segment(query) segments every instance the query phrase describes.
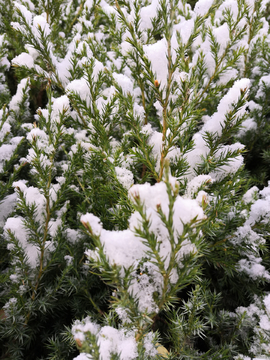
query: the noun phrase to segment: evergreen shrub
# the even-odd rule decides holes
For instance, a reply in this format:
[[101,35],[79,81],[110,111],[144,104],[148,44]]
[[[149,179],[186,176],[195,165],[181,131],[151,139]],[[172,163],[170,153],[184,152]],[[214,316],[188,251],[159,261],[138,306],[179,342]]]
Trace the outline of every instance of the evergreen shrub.
[[0,359],[20,360],[53,359],[99,360],[204,359],[250,360],[270,357],[269,227],[270,223],[269,142],[270,44],[268,17],[265,0],[199,0],[193,8],[184,0],[31,0],[0,0],[0,245]]

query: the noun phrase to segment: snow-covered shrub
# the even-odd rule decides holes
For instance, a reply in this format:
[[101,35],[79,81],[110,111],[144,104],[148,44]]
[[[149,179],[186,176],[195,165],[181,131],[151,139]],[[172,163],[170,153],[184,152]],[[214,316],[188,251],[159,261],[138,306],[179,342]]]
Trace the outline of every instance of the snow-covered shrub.
[[[0,56],[1,119],[0,136],[0,171],[2,188],[0,194],[1,245],[5,255],[1,264],[0,341],[3,359],[122,359],[248,359],[255,356],[268,355],[268,303],[269,261],[267,255],[270,208],[270,183],[261,188],[256,187],[245,168],[245,146],[252,148],[247,139],[253,137],[257,141],[267,119],[269,76],[268,64],[269,26],[264,16],[266,0],[199,0],[193,10],[186,1],[121,1],[97,0],[75,1],[27,1],[5,2],[8,22],[1,13]],[[16,82],[16,93],[11,93],[9,76]],[[11,64],[13,73],[6,71]]]

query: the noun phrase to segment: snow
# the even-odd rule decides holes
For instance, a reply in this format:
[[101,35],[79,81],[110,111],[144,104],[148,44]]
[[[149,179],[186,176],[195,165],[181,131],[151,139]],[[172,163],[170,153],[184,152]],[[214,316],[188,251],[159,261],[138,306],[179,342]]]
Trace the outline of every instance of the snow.
[[17,87],[17,89],[16,93],[12,98],[9,105],[10,110],[12,110],[17,113],[18,113],[20,109],[20,105],[23,99],[24,94],[28,94],[27,93],[29,89],[29,79],[27,78],[25,78],[21,80]]
[[[7,195],[0,203],[0,227],[3,227],[5,223],[5,221],[7,217],[15,208],[17,201],[17,195],[18,194],[14,193],[10,195]],[[0,149],[1,151],[1,147]]]
[[119,354],[119,360],[132,360],[137,358],[138,354],[137,350],[137,346],[135,338],[135,331],[131,330],[126,332],[121,329],[116,329],[110,326],[105,326],[101,327],[92,321],[89,316],[81,321],[76,321],[72,327],[72,333],[75,339],[81,341],[81,342],[85,341],[85,333],[89,333],[96,336],[96,340],[99,347],[100,359],[105,360],[110,360],[112,354]]
[[[135,270],[139,264],[141,260],[148,257],[147,253],[150,249],[147,245],[147,239],[140,238],[136,233],[136,229],[142,227],[142,217],[136,210],[131,216],[129,220],[129,228],[121,231],[109,231],[102,228],[100,220],[92,214],[87,213],[81,217],[81,221],[88,230],[96,236],[99,236],[102,247],[107,260],[111,266],[115,264],[122,267],[122,269],[132,267],[134,268],[132,275],[133,280],[129,286],[128,291],[134,295],[138,300],[138,304],[140,311],[145,311],[154,312],[158,311],[157,306],[153,299],[153,293],[157,291],[161,294],[163,285],[163,277],[159,272],[158,268],[149,261],[144,262],[144,264],[140,265],[142,274],[138,277]],[[157,248],[159,255],[164,261],[164,269],[168,268],[171,252],[171,245],[168,231],[161,219],[158,213],[158,209],[162,210],[167,218],[169,214],[169,199],[165,182],[160,182],[152,186],[147,183],[140,185],[137,184],[132,186],[129,191],[129,199],[134,202],[138,199],[144,204],[146,215],[150,221],[149,226],[149,231],[154,234],[157,240]],[[183,224],[189,223],[192,219],[196,218],[200,220],[204,219],[204,214],[202,209],[196,200],[187,199],[177,196],[173,210],[173,228],[174,240],[176,244],[183,231]],[[186,238],[176,256],[180,268],[184,255],[196,252],[196,247]],[[97,262],[99,257],[96,251],[89,250],[85,253]],[[178,184],[175,178],[170,177],[172,191],[177,191]],[[175,283],[178,279],[177,273],[171,273],[171,281]],[[122,271],[121,276],[125,273]]]
[[68,255],[64,256],[65,261],[66,259],[67,265],[68,266],[69,266],[73,264],[73,262],[74,258],[72,256]]
[[28,154],[26,158],[29,163],[35,162],[37,158],[44,168],[51,165],[51,160],[47,157],[54,151],[53,144],[49,144],[49,137],[45,131],[37,127],[34,127],[27,135],[27,140],[32,144],[34,143],[36,147],[40,150],[44,150],[43,151],[40,155],[37,155],[33,145],[28,151]]
[[[249,88],[250,86],[250,80],[245,78],[236,81],[233,86],[228,92],[221,100],[218,106],[217,111],[211,118],[204,126],[202,130],[203,132],[209,131],[213,133],[217,132],[218,135],[221,135],[224,124],[225,118],[225,114],[233,110],[233,104],[237,103],[238,99],[240,98],[241,92]],[[241,107],[243,108],[237,113],[237,117],[242,116],[245,112],[245,107]]]
[[194,13],[198,16],[198,15],[203,16],[208,12],[214,1],[212,0],[200,0],[196,2],[194,9]]
[[11,297],[5,304],[3,307],[4,312],[6,316],[7,316],[11,315],[14,310],[18,310],[16,309],[17,307],[17,299],[15,297]]
[[107,14],[109,15],[114,14],[116,14],[116,9],[113,7],[109,5],[108,4],[105,0],[101,0],[100,5],[100,7],[102,10],[103,11]]
[[154,339],[155,335],[153,332],[149,332],[144,336],[143,341],[144,341],[145,355],[148,356],[155,357],[158,353],[158,352],[155,346],[154,347],[155,337]]
[[220,48],[218,53],[219,57],[223,54],[226,47],[230,40],[230,34],[228,26],[229,25],[225,22],[224,24],[216,28],[214,28],[213,33],[215,37],[219,44]]
[[32,12],[27,9],[24,5],[22,5],[19,3],[15,1],[13,3],[15,8],[17,8],[22,14],[25,20],[28,24],[29,25],[33,24],[32,23]]
[[263,302],[266,308],[267,313],[270,314],[270,294],[268,294],[268,296],[267,294],[263,300]]
[[66,228],[66,236],[67,240],[71,243],[75,243],[79,238],[79,234],[78,230],[76,230],[68,228],[67,230]]
[[[146,208],[146,212],[149,211],[152,215],[151,219],[153,223],[155,218],[159,223],[159,216],[154,217],[154,213],[159,206],[166,216],[168,216],[169,208],[169,200],[168,195],[166,189],[166,185],[163,181],[152,186],[148,183],[141,185],[135,185],[130,189],[129,194],[130,198],[133,199],[139,198]],[[175,222],[174,230],[175,240],[177,243],[177,236],[182,233],[183,227],[182,222],[187,223],[197,216],[199,220],[204,218],[203,211],[198,205],[195,200],[180,198],[182,197],[178,196],[175,202],[174,207],[174,224]],[[130,227],[132,231],[141,223],[141,216],[136,212],[130,217]],[[153,226],[153,230],[156,228]],[[151,230],[151,224],[150,227]]]
[[11,276],[9,277],[11,281],[11,282],[16,283],[18,283],[20,281],[17,275],[15,274],[11,274],[13,275],[9,275]]
[[60,220],[59,218],[56,220],[50,220],[49,223],[49,229],[48,231],[50,235],[52,238],[56,236],[57,234],[58,229],[61,228],[62,224],[61,218]]
[[111,354],[116,353],[120,354],[120,360],[131,360],[136,358],[138,354],[137,349],[135,338],[135,333],[131,331],[127,334],[120,330],[118,330],[109,326],[105,326],[101,328],[98,339],[98,343],[100,351],[100,355],[102,359],[107,360],[111,360]]
[[133,265],[136,259],[140,259],[144,253],[147,249],[145,245],[137,238],[133,232],[129,230],[117,231],[110,232],[112,231],[103,230],[101,236],[100,240],[104,246],[104,250],[109,259],[109,262],[111,265],[116,264],[127,268],[132,265]]
[[[244,160],[243,156],[239,154],[239,155],[229,160],[228,164],[221,166],[216,170],[212,171],[209,175],[217,180],[221,180],[222,179],[229,174],[233,174],[237,172],[244,164]],[[218,159],[221,156],[225,156],[229,153],[233,153],[233,152],[237,151],[241,152],[245,147],[242,143],[236,143],[231,145],[221,146],[219,150],[218,150],[215,155]]]
[[229,9],[231,13],[234,20],[236,20],[238,15],[238,5],[237,0],[225,0],[227,1],[223,1],[216,12],[215,18],[223,18],[224,11],[227,9]]
[[261,219],[265,219],[264,218],[268,219],[270,215],[270,198],[268,197],[266,198],[258,199],[251,207],[251,213],[248,222],[251,225],[253,225]]
[[238,227],[237,231],[235,232],[234,237],[229,240],[231,242],[236,245],[240,245],[244,240],[246,244],[250,246],[250,245],[254,247],[255,251],[257,246],[256,244],[260,245],[265,243],[265,240],[252,230],[251,226],[248,223],[248,219],[244,224],[243,226]]
[[88,213],[86,214],[81,216],[80,220],[84,226],[91,230],[91,231],[95,236],[99,236],[101,233],[102,229],[102,225],[100,219],[96,216],[92,214]]
[[258,91],[256,95],[256,98],[259,98],[264,96],[264,87],[269,87],[270,85],[270,74],[268,75],[262,76],[260,79],[259,83],[259,87]]
[[96,324],[91,321],[90,317],[86,317],[83,321],[76,320],[73,326],[72,327],[72,333],[75,339],[80,339],[78,340],[84,341],[85,340],[85,336],[84,334],[85,332],[89,332],[92,334],[96,335],[98,332],[100,328],[100,326]]
[[187,21],[184,17],[180,17],[181,21],[173,26],[173,34],[171,40],[171,45],[173,50],[172,53],[173,57],[173,61],[175,61],[176,57],[176,51],[179,47],[177,39],[177,32],[180,35],[182,44],[187,44],[188,40],[190,37],[193,31],[194,25],[194,18],[188,19]]
[[269,307],[269,294],[266,294],[261,297],[254,296],[253,302],[247,307],[239,307],[236,309],[236,313],[241,315],[245,315],[245,321],[250,323],[252,327],[252,331],[253,335],[251,339],[251,345],[249,346],[249,350],[251,354],[255,354],[256,356],[251,358],[254,360],[262,360],[266,358],[260,354],[268,354],[270,350],[269,341],[270,340],[269,333],[270,328]]
[[270,324],[269,317],[266,315],[262,315],[264,316],[261,316],[260,320],[260,324],[259,322],[261,328],[264,330],[269,331],[270,329]]
[[104,112],[104,109],[105,105],[109,103],[112,99],[116,92],[116,88],[113,86],[109,86],[111,87],[106,88],[101,92],[101,96],[96,100],[96,104],[99,111]]
[[151,124],[147,123],[149,124],[147,124],[142,127],[140,132],[143,134],[147,135],[151,135],[153,131],[152,132],[152,128]]
[[98,77],[101,71],[102,72],[104,70],[104,66],[101,62],[96,59],[95,60],[95,61],[93,69],[93,78],[94,82],[97,82],[98,81]]
[[10,140],[10,144],[4,144],[1,146],[0,147],[0,173],[3,171],[4,167],[6,161],[10,160],[10,159],[17,148],[18,144],[23,138],[24,137],[15,137],[17,138],[13,138]]
[[159,8],[160,10],[159,0],[153,0],[150,5],[142,7],[140,11],[140,24],[139,28],[141,31],[149,29],[152,29],[152,22],[151,20],[157,16],[158,12]]
[[[133,47],[132,46],[128,41],[124,41],[123,41],[120,46],[122,54],[125,56],[128,55],[129,52],[132,52]],[[130,32],[126,31],[123,37],[124,39],[125,40],[127,38],[131,38]]]
[[143,107],[143,106],[140,105],[135,102],[133,108],[135,118],[137,115],[140,119],[142,123],[143,122],[145,115],[145,111]]
[[124,95],[127,96],[129,92],[131,94],[133,91],[133,83],[130,78],[123,74],[112,73],[115,80],[122,89]]
[[214,181],[210,175],[199,175],[188,182],[186,190],[186,196],[189,198],[193,198],[194,196],[198,191],[198,189],[205,185],[210,184]]
[[71,93],[73,92],[79,95],[81,99],[85,101],[86,102],[86,106],[89,107],[91,98],[90,91],[88,83],[85,79],[86,78],[80,78],[82,79],[78,79],[74,80],[67,85],[66,90],[67,93]]
[[257,124],[253,118],[247,118],[247,119],[243,121],[241,125],[241,129],[239,130],[238,135],[240,137],[244,135],[247,131],[256,131],[257,129]]
[[238,265],[238,270],[244,272],[250,276],[254,281],[258,278],[262,278],[266,280],[270,281],[270,275],[263,265],[259,264],[262,260],[262,258],[256,258],[255,256],[251,255],[250,255],[248,261],[247,259],[243,259],[239,260]]
[[129,360],[136,359],[138,355],[136,342],[134,338],[134,333],[131,333],[123,339],[118,346],[118,351],[120,354],[120,360]]
[[239,73],[237,69],[233,68],[227,68],[225,71],[220,74],[219,79],[217,82],[217,85],[226,85],[229,81],[234,80],[238,77]]
[[58,77],[64,88],[69,82],[70,75],[71,63],[71,52],[68,52],[64,59],[59,59],[58,61],[55,57],[53,60],[53,61],[56,71]]
[[27,136],[27,140],[31,142],[36,141],[37,138],[47,141],[48,140],[48,136],[43,129],[42,131],[41,129],[36,127],[37,128],[34,128],[29,132]]
[[60,122],[60,114],[68,112],[70,108],[69,101],[67,95],[63,95],[58,98],[54,99],[53,100],[53,105],[52,109],[53,109],[51,116],[53,120],[53,121]]
[[7,241],[9,238],[8,233],[9,231],[14,234],[14,235],[18,240],[22,248],[25,252],[29,265],[33,268],[37,267],[37,262],[39,255],[39,251],[38,247],[28,242],[28,236],[27,231],[24,225],[24,219],[21,217],[10,217],[12,218],[8,218],[5,224],[4,229],[4,235]]
[[[33,47],[34,46],[30,44],[26,44],[25,47],[25,48],[31,56],[34,59],[32,60],[36,60],[39,55],[39,52]],[[28,67],[30,67],[29,65]],[[14,59],[13,60],[14,62]]]
[[166,39],[162,39],[156,42],[157,43],[147,45],[143,45],[143,49],[146,56],[149,60],[151,64],[152,70],[156,78],[154,79],[158,80],[161,89],[167,85],[168,70],[167,49],[167,44]]
[[159,172],[160,168],[160,163],[162,148],[162,133],[154,130],[152,130],[152,133],[149,140],[149,145],[152,146],[152,152],[156,160],[156,164],[155,169],[157,173]]
[[128,191],[134,183],[133,174],[130,170],[120,167],[116,166],[115,168],[116,174],[118,181],[123,185],[124,189],[125,187]]
[[12,63],[13,65],[22,66],[26,67],[30,69],[30,68],[34,68],[34,60],[32,56],[29,54],[24,52],[12,59]]
[[[229,91],[223,97],[218,105],[217,110],[211,117],[205,118],[206,122],[200,131],[193,136],[194,147],[187,155],[187,160],[190,165],[191,169],[196,167],[196,165],[200,163],[202,156],[206,157],[209,151],[207,144],[204,138],[207,132],[221,136],[226,120],[226,114],[233,110],[233,106],[240,98],[242,91],[246,91],[250,85],[250,80],[245,78],[237,80]],[[215,178],[221,179],[227,174],[236,172],[243,164],[243,158],[240,154],[235,158],[230,160],[228,164],[223,166],[209,175]],[[236,143],[231,145],[225,145],[221,146],[215,155],[217,158],[222,154],[224,155],[229,152],[233,152],[238,150],[241,151],[244,147],[241,143]],[[236,114],[235,119],[240,118],[245,115],[246,110],[244,105]],[[190,177],[194,176],[193,171]]]
[[26,185],[23,181],[16,181],[18,182],[13,182],[13,186],[16,190],[17,193],[20,190],[23,194],[23,196],[27,205],[35,205],[35,211],[34,216],[35,220],[40,222],[41,224],[44,222],[44,218],[46,203],[46,199],[44,195],[42,194],[40,189],[32,186],[28,187]]
[[33,18],[33,27],[32,27],[34,35],[38,38],[40,37],[40,33],[42,30],[42,32],[46,38],[51,32],[49,25],[46,20],[44,16],[40,15],[38,15]]
[[248,203],[256,201],[255,200],[255,198],[258,194],[259,189],[255,186],[252,187],[244,194],[243,199],[244,203],[248,204]]
[[75,360],[90,360],[94,358],[90,355],[86,353],[80,353],[79,355],[72,359]]
[[130,315],[128,314],[127,309],[125,309],[121,307],[117,307],[116,306],[115,311],[117,314],[119,318],[122,322],[123,324],[127,323],[126,324],[132,323],[131,318],[130,320]]

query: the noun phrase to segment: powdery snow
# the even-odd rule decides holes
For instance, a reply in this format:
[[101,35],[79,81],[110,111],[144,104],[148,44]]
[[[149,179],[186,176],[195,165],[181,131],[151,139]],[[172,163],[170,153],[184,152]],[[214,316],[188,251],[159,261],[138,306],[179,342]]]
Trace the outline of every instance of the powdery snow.
[[122,74],[113,73],[113,76],[115,80],[119,85],[122,89],[124,95],[125,95],[126,97],[129,92],[131,94],[133,91],[133,84],[132,80],[128,77],[126,75]]
[[[121,329],[117,329],[110,326],[105,326],[101,327],[92,321],[89,316],[81,321],[76,320],[72,328],[72,333],[75,339],[75,340],[83,342],[85,340],[85,336],[88,332],[96,337],[96,341],[99,346],[100,359],[105,360],[110,360],[112,354],[119,354],[120,360],[129,360],[136,359],[138,355],[136,342],[135,337],[135,330],[125,331]],[[77,357],[76,360],[81,359]]]
[[85,78],[80,78],[82,79],[78,79],[74,80],[67,85],[66,90],[67,93],[73,92],[78,95],[79,95],[82,100],[86,102],[87,107],[89,107],[91,98],[89,86]]
[[247,274],[254,280],[259,279],[257,278],[262,278],[266,280],[270,281],[270,275],[263,265],[260,264],[262,260],[262,258],[258,257],[257,259],[255,256],[251,255],[250,254],[249,259],[241,259],[238,263],[238,270],[241,271],[245,272]]
[[86,353],[80,353],[79,355],[72,359],[75,360],[91,360],[93,359],[92,356]]
[[245,193],[243,197],[243,201],[247,204],[251,202],[255,202],[255,197],[258,196],[259,189],[255,186],[252,187]]
[[64,113],[67,113],[70,109],[69,100],[66,94],[59,97],[60,98],[53,99],[53,104],[52,108],[53,110],[51,116],[52,120],[56,122],[60,122],[60,115]]
[[196,15],[200,15],[202,16],[206,14],[208,12],[214,1],[212,0],[200,0],[198,1],[197,1],[194,8],[194,12]]
[[160,84],[161,89],[165,86],[167,85],[168,70],[167,49],[167,43],[166,39],[162,39],[156,42],[157,43],[147,45],[143,45],[143,49],[145,53],[145,54],[150,61],[151,62],[152,70],[156,77],[156,78]]
[[12,59],[12,64],[14,65],[21,66],[29,68],[34,68],[34,60],[32,56],[29,54],[24,52]]
[[6,161],[10,160],[18,146],[19,142],[24,138],[22,137],[15,137],[11,139],[9,144],[4,144],[0,146],[0,173],[3,171],[4,167]]
[[[14,193],[10,195],[7,195],[0,203],[0,226],[3,227],[5,223],[5,221],[8,216],[15,208],[17,201],[17,195],[18,194]],[[0,150],[1,152],[1,147]]]
[[259,354],[268,354],[270,350],[270,339],[269,335],[270,325],[270,317],[269,298],[269,294],[266,294],[260,298],[258,296],[254,296],[253,302],[247,307],[238,307],[235,312],[240,315],[245,314],[246,322],[252,323],[252,331],[253,335],[251,339],[250,353],[258,355],[251,358],[254,360],[262,360],[266,358]]
[[17,113],[18,113],[20,109],[20,105],[22,101],[24,94],[27,94],[29,90],[29,79],[27,78],[25,78],[21,80],[17,87],[17,90],[15,95],[13,96],[9,105],[10,110],[12,110]]
[[[40,222],[40,224],[44,224],[45,218],[44,219],[45,214],[46,200],[45,196],[41,193],[40,189],[32,186],[28,187],[26,185],[23,181],[16,181],[18,182],[13,182],[13,186],[17,192],[20,191],[23,193],[23,196],[27,205],[35,205],[35,211],[34,216],[35,220]],[[20,201],[19,198],[18,201]]]
[[133,174],[130,170],[120,167],[116,166],[115,168],[116,174],[118,181],[123,185],[124,189],[125,187],[128,191],[134,183]]
[[14,7],[18,9],[21,13],[28,24],[29,25],[33,24],[32,23],[32,12],[27,9],[24,5],[22,5],[19,3],[15,1],[14,2]]
[[199,175],[188,182],[186,190],[186,196],[189,198],[193,198],[195,193],[197,193],[199,188],[205,185],[210,184],[214,181],[210,175]]
[[[121,231],[109,231],[102,228],[100,221],[97,217],[92,214],[86,214],[81,217],[81,221],[90,232],[99,237],[104,252],[110,265],[117,264],[123,269],[128,268],[133,266],[133,280],[130,285],[128,291],[133,294],[138,299],[140,311],[148,310],[150,312],[159,311],[153,299],[153,294],[155,291],[162,292],[163,282],[163,277],[159,272],[158,268],[149,261],[145,262],[142,268],[142,274],[137,280],[136,269],[142,259],[148,257],[147,252],[149,248],[147,245],[147,240],[136,235],[136,228],[140,228],[142,223],[142,217],[136,210],[131,216],[129,222],[129,229]],[[129,191],[129,196],[132,202],[137,197],[144,204],[146,215],[150,220],[149,231],[156,236],[159,250],[159,254],[164,261],[164,268],[168,268],[171,251],[171,245],[167,228],[161,220],[157,210],[159,206],[167,218],[169,213],[169,200],[165,183],[161,182],[152,186],[148,183],[141,185],[133,185]],[[187,199],[177,196],[174,206],[173,222],[174,234],[174,240],[176,244],[183,231],[183,225],[188,223],[193,219],[201,220],[205,217],[202,209],[196,200]],[[182,242],[182,246],[177,255],[177,260],[180,266],[184,255],[192,252],[196,252],[196,247],[187,238]],[[87,250],[86,254],[95,261],[100,260],[97,251]],[[170,181],[172,189],[176,189],[177,185],[176,179],[171,176]],[[177,273],[171,274],[171,281],[175,283],[178,278]],[[122,269],[122,276],[125,274]],[[151,279],[155,279],[153,283]]]
[[270,74],[268,75],[262,76],[260,79],[259,83],[259,87],[258,91],[256,95],[257,98],[259,98],[263,96],[264,96],[265,92],[264,94],[264,89],[265,87],[269,87],[270,85]]
[[140,11],[140,26],[139,28],[141,31],[154,28],[152,26],[152,19],[156,17],[159,9],[160,9],[159,0],[154,0],[152,1],[151,1],[150,5],[142,7]]
[[102,224],[99,218],[92,214],[88,213],[86,214],[81,216],[80,220],[84,226],[86,226],[89,230],[89,226],[90,224],[91,232],[96,236],[100,236],[101,233],[103,229],[102,228]]
[[24,225],[24,219],[21,217],[10,217],[12,218],[8,218],[5,224],[4,229],[4,235],[8,241],[8,232],[10,231],[18,240],[22,248],[25,252],[28,261],[31,267],[34,268],[37,266],[37,262],[39,255],[39,250],[36,246],[31,243],[28,242],[28,234],[26,229]]
[[[239,99],[241,95],[241,92],[247,90],[250,85],[250,80],[245,78],[236,81],[233,86],[221,100],[215,113],[211,117],[205,118],[206,122],[200,131],[193,136],[194,148],[186,155],[188,163],[190,164],[191,169],[195,169],[196,165],[200,164],[202,156],[206,157],[209,152],[209,149],[204,138],[207,132],[221,136],[223,127],[225,126],[226,114],[233,110],[233,106]],[[240,154],[235,158],[230,160],[228,164],[221,167],[215,171],[209,176],[220,179],[229,173],[233,173],[239,169],[243,164],[243,158]],[[230,145],[224,145],[219,148],[215,155],[218,158],[221,154],[225,154],[230,151],[231,152],[244,149],[244,145],[238,143]],[[241,118],[246,112],[244,105],[236,114],[235,118]],[[194,171],[192,171],[189,177],[191,179],[194,175]]]
[[40,15],[38,15],[33,18],[33,27],[32,27],[34,35],[38,38],[40,37],[40,33],[42,30],[42,33],[46,36],[48,36],[51,32],[50,27],[46,20],[44,16]]

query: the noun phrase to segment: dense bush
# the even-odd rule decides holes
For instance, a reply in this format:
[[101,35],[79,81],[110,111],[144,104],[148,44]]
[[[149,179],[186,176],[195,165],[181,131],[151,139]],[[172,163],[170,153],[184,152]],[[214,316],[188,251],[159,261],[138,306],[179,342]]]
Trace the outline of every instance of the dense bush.
[[186,1],[169,0],[151,1],[84,0],[72,1],[17,1],[1,0],[0,37],[0,243],[0,339],[1,359],[122,359],[250,359],[270,356],[269,228],[270,222],[269,147],[270,39],[265,0],[199,0],[193,9]]

